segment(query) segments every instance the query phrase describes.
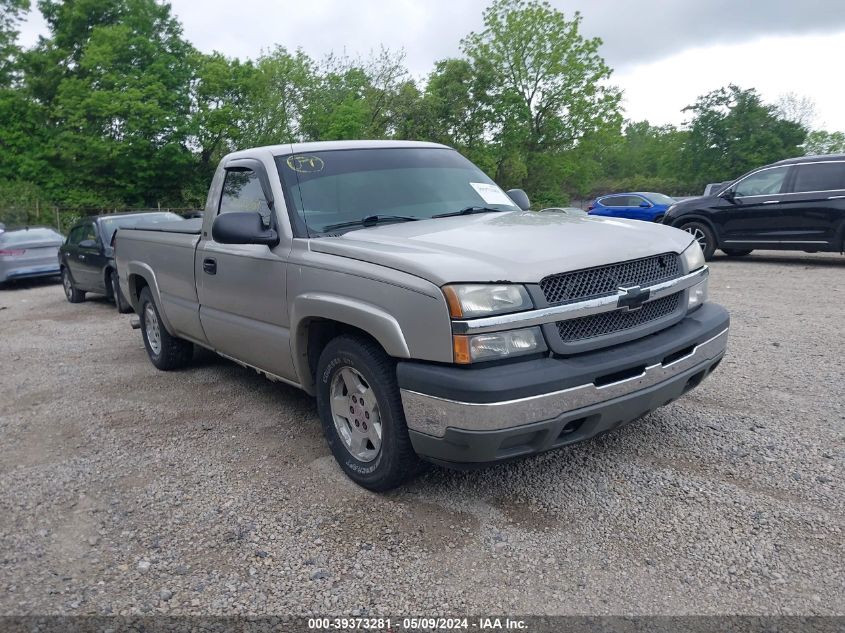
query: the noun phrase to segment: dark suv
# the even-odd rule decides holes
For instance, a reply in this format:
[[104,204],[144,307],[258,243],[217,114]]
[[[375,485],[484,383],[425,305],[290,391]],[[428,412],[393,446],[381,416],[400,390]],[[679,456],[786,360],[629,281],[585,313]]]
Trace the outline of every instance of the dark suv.
[[119,288],[112,244],[114,235],[117,229],[136,225],[181,220],[182,216],[169,212],[145,212],[141,213],[108,214],[83,218],[72,227],[65,242],[61,247],[58,254],[62,280],[67,300],[73,303],[83,302],[87,292],[105,295],[114,301],[119,311],[127,312],[132,310],[121,294]]
[[767,249],[842,252],[845,248],[845,154],[788,159],[759,168],[720,188],[716,194],[677,203],[667,210],[663,223],[689,231],[699,241],[706,259],[710,259],[717,248],[732,256],[748,255],[754,249]]

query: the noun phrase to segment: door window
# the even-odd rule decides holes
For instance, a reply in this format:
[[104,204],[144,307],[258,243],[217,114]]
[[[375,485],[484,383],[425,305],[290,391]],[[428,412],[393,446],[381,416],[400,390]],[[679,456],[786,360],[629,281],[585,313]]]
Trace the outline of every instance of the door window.
[[743,197],[747,196],[770,195],[780,193],[782,189],[788,166],[766,169],[752,174],[741,181],[734,187],[734,192],[736,196]]
[[606,207],[621,207],[628,206],[627,204],[628,198],[625,196],[611,196],[606,198],[601,199],[601,204]]
[[72,229],[68,237],[68,245],[72,246],[76,246],[83,238],[84,230],[84,226],[79,226]]
[[227,170],[223,186],[223,190],[219,208],[219,214],[230,212],[257,212],[261,215],[265,226],[270,227],[270,210],[258,174],[253,170],[242,168]]
[[799,165],[795,167],[796,173],[793,188],[794,193],[806,192],[827,191],[845,189],[845,162],[830,162]]
[[80,241],[91,240],[98,243],[98,236],[95,228],[93,224],[85,224],[84,226],[80,227],[81,231],[81,236]]

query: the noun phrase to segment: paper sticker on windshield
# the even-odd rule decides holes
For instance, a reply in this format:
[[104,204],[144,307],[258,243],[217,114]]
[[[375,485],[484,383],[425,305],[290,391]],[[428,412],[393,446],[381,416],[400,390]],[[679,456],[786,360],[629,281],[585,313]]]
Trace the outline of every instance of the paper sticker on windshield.
[[504,205],[513,206],[514,202],[497,185],[493,184],[470,182],[470,184],[487,205]]
[[325,165],[323,160],[319,157],[315,156],[301,155],[292,155],[287,158],[286,163],[290,169],[302,173],[309,173],[322,171]]

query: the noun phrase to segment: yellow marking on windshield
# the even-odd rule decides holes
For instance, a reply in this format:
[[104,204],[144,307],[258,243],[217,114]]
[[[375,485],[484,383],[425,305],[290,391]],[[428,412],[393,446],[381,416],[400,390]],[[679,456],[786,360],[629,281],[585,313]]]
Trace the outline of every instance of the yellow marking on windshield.
[[325,165],[324,161],[320,157],[304,155],[292,155],[287,158],[286,163],[290,169],[302,173],[321,172]]

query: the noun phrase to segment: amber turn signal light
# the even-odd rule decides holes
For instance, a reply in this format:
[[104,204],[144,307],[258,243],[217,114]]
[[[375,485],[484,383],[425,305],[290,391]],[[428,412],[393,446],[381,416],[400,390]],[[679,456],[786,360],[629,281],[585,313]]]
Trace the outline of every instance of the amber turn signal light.
[[453,335],[453,352],[454,362],[457,364],[471,364],[471,359],[469,345],[469,337],[465,336]]

